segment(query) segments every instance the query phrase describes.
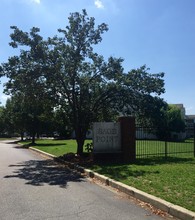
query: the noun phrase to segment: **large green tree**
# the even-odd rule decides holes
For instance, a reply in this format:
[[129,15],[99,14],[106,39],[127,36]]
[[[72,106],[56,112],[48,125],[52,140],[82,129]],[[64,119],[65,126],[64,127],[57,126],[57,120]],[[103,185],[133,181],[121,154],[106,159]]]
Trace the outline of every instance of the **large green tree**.
[[[23,50],[21,50],[20,55],[9,58],[8,62],[2,65],[2,71],[9,79],[7,86],[7,91],[12,94],[21,93],[25,96],[33,109],[33,124],[41,113],[41,107],[48,99],[52,100],[51,106],[53,106],[53,100],[55,100],[55,105],[65,116],[68,126],[74,129],[78,146],[77,153],[82,154],[83,150],[83,146],[87,131],[90,127],[92,122],[99,120],[109,120],[120,113],[127,114],[149,116],[148,112],[152,112],[152,108],[157,108],[157,103],[160,107],[162,101],[159,96],[164,90],[163,73],[155,74],[150,74],[148,69],[144,66],[125,73],[122,66],[123,58],[110,57],[106,60],[94,51],[95,46],[102,41],[102,34],[108,30],[108,27],[104,22],[96,27],[94,18],[88,16],[85,9],[80,13],[70,13],[69,22],[65,29],[58,29],[59,35],[45,40],[40,36],[38,28],[32,28],[30,33],[23,32],[16,27],[11,28],[15,31],[11,35],[12,41],[10,45],[14,47],[22,46]],[[148,102],[154,104],[148,106]]]
[[[122,67],[123,59],[119,58],[109,57],[107,61],[100,55],[94,52],[94,46],[101,42],[103,33],[109,29],[105,23],[95,26],[95,18],[88,17],[87,13],[84,9],[82,13],[71,13],[69,19],[69,25],[64,29],[59,29],[61,36],[51,39],[51,44],[53,44],[53,49],[50,54],[50,58],[53,69],[52,74],[48,75],[48,82],[59,97],[59,103],[64,109],[65,114],[67,115],[74,128],[78,145],[77,153],[81,155],[86,133],[89,128],[91,123],[99,119],[108,119],[116,113],[127,112],[134,115],[139,111],[147,116],[142,109],[144,101],[146,105],[145,108],[150,109],[154,107],[162,101],[158,96],[164,92],[164,83],[163,79],[164,73],[154,74],[148,73],[149,69],[145,66],[132,70],[126,74]],[[147,107],[147,101],[153,102],[154,106]]]
[[91,122],[95,121],[102,112],[104,108],[108,109],[112,107],[117,96],[119,96],[119,90],[116,85],[116,81],[122,76],[123,69],[121,65],[122,59],[118,59],[110,57],[106,63],[103,57],[94,52],[93,46],[99,43],[102,39],[101,35],[108,30],[107,25],[103,23],[96,27],[95,26],[95,19],[88,17],[86,12],[84,9],[82,13],[72,13],[69,18],[69,26],[67,26],[65,30],[59,29],[59,31],[62,36],[51,39],[51,43],[54,45],[53,49],[50,53],[51,66],[54,70],[48,76],[48,82],[53,90],[59,98],[59,104],[64,110],[75,132],[78,146],[77,154],[82,154],[84,142],[87,130],[89,129]]

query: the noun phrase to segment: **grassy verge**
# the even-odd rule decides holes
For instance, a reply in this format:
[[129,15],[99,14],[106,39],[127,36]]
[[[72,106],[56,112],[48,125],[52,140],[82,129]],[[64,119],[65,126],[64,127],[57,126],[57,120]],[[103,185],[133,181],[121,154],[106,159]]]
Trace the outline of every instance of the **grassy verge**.
[[140,160],[135,164],[126,164],[122,165],[112,164],[103,164],[95,165],[90,168],[99,173],[136,188],[166,200],[170,202],[181,206],[193,211],[195,211],[195,158],[169,158],[165,161],[162,157],[157,160],[155,159]]
[[[124,183],[161,198],[166,200],[170,202],[181,206],[193,211],[195,211],[195,159],[190,157],[186,158],[178,158],[170,157],[166,160],[163,158],[151,159],[138,159],[135,164],[96,164],[91,167],[90,168],[99,173],[107,176],[111,178]],[[59,156],[69,152],[76,152],[76,140],[37,140],[35,148],[36,148],[54,155]],[[31,142],[23,142],[27,144]],[[87,143],[92,141],[86,141]]]

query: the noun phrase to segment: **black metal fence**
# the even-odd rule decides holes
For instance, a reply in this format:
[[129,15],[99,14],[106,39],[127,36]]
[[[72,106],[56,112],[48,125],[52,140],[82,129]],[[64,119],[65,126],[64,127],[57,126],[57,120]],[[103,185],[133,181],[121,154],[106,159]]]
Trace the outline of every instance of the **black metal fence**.
[[190,127],[186,127],[185,131],[183,132],[178,133],[174,132],[171,133],[171,137],[167,138],[163,137],[161,141],[156,134],[157,133],[155,128],[151,128],[139,127],[136,128],[136,158],[160,157],[195,157],[195,129],[194,125]]

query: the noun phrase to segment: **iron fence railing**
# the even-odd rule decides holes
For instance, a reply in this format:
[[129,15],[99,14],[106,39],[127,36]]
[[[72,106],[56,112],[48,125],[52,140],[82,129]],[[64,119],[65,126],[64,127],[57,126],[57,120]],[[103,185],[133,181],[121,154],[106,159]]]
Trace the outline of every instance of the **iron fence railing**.
[[170,156],[173,157],[195,157],[195,134],[194,136],[195,131],[194,126],[190,128],[188,128],[183,132],[178,133],[174,132],[172,132],[171,137],[167,138],[165,138],[165,137],[160,140],[156,134],[157,133],[155,128],[137,127],[136,130],[136,158],[158,157],[165,157],[165,158]]

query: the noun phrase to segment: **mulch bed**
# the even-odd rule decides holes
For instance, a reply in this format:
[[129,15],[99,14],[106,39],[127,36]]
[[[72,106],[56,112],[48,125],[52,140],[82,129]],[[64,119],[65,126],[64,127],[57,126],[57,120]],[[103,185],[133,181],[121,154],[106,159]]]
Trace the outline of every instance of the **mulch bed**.
[[77,165],[81,166],[88,167],[94,164],[92,163],[94,162],[92,156],[89,154],[85,154],[82,156],[72,153],[69,153],[65,154],[54,159],[57,161],[61,162],[65,161],[76,164]]

